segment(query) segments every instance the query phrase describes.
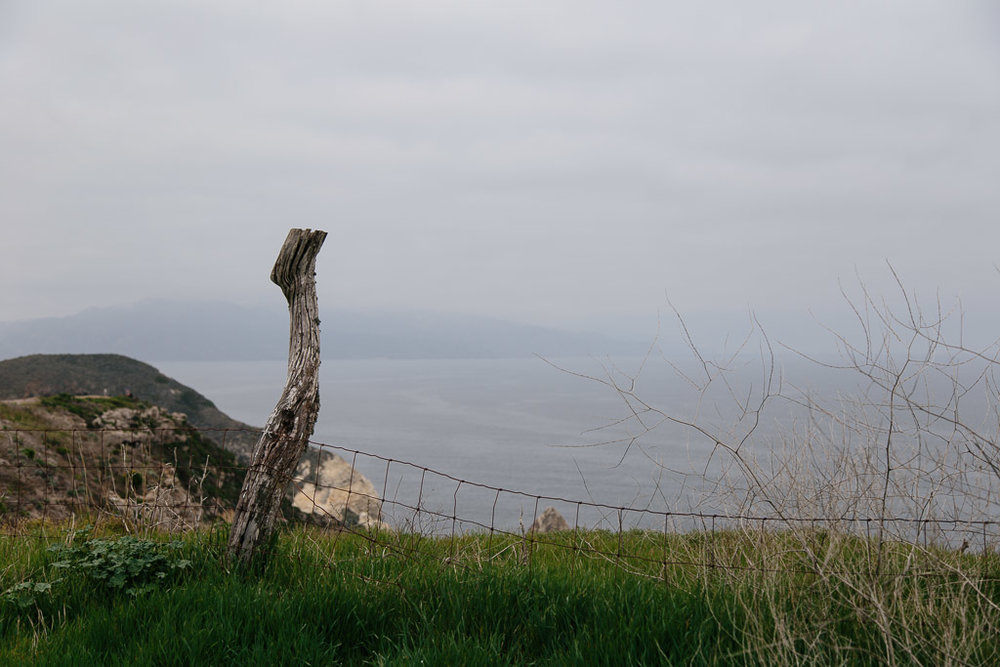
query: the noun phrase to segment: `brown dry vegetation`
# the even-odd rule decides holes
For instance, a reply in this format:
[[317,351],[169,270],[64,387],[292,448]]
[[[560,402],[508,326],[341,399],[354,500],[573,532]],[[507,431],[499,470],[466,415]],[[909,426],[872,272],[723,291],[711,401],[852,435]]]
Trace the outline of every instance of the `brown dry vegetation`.
[[64,396],[0,401],[0,522],[11,523],[34,518],[64,519],[84,510],[98,510],[129,519],[140,519],[172,529],[188,527],[233,507],[243,473],[236,468],[236,458],[189,427],[183,415],[125,397],[72,397]]

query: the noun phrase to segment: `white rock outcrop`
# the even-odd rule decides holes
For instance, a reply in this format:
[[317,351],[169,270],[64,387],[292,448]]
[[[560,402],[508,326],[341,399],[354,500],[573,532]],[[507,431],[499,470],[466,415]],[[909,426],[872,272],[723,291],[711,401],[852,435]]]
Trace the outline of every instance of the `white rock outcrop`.
[[541,534],[569,530],[570,528],[568,524],[562,515],[555,508],[550,506],[545,509],[534,521],[529,532]]
[[339,455],[323,450],[309,449],[301,459],[296,469],[291,489],[293,506],[312,520],[322,524],[334,523],[349,527],[354,526],[365,528],[387,528],[386,524],[381,520],[381,501],[377,490],[371,482]]

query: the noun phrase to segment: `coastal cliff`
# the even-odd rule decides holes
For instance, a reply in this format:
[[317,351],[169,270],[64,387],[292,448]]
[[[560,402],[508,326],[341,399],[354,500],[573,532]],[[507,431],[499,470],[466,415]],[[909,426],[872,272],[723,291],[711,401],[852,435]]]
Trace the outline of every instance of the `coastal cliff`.
[[[0,510],[0,520],[47,517],[58,520],[83,510],[107,511],[123,518],[178,529],[229,516],[238,496],[247,462],[260,430],[226,416],[202,394],[160,373],[155,367],[117,354],[94,355],[33,355],[0,362]],[[371,482],[333,452],[311,448],[303,455],[288,491],[283,514],[286,519],[332,526],[380,527],[381,502]]]

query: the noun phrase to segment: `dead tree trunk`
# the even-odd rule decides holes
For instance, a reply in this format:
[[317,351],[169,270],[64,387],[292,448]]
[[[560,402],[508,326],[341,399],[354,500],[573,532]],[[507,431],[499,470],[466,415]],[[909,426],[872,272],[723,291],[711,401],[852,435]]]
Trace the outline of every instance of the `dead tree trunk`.
[[315,285],[315,267],[316,257],[327,235],[324,231],[292,229],[283,244],[271,274],[271,280],[281,288],[289,304],[290,337],[287,381],[282,395],[270,416],[253,453],[237,504],[228,543],[229,558],[235,562],[248,563],[260,554],[261,546],[267,544],[273,531],[283,497],[299,460],[307,447],[319,410],[319,383],[320,347],[318,309]]

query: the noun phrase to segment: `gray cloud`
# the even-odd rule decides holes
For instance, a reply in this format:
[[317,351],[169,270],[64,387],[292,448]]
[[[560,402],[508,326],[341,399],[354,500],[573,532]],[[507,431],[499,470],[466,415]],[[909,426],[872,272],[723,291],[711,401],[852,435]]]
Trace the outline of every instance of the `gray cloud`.
[[988,4],[889,1],[816,4],[795,2],[352,3],[299,0],[255,8],[222,0],[141,3],[98,0],[90,2],[7,2],[1,12],[0,193],[4,227],[0,320],[56,314],[150,297],[206,297],[252,302],[274,298],[265,275],[289,226],[321,227],[332,233],[319,264],[322,299],[349,306],[407,306],[494,314],[548,324],[582,318],[656,311],[666,290],[684,310],[822,310],[839,299],[837,281],[860,275],[885,286],[887,257],[917,289],[957,292],[972,302],[995,295],[1000,134],[1000,23]]

